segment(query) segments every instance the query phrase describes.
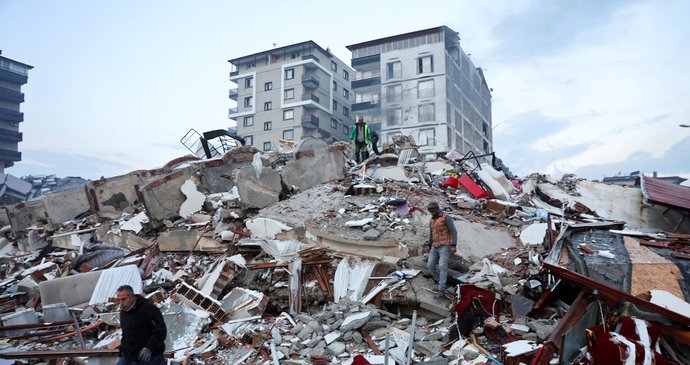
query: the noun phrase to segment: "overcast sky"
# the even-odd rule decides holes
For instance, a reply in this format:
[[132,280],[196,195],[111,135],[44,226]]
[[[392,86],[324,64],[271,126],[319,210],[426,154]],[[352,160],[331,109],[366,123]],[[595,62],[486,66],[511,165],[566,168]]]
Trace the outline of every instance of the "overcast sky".
[[493,94],[494,149],[512,170],[522,176],[536,171],[557,175],[570,171],[590,179],[638,170],[690,177],[690,128],[680,128],[678,124],[690,124],[690,96],[689,1],[426,1],[351,1],[338,3],[319,1],[278,1],[248,2],[226,1],[68,1],[0,0],[0,47],[2,55],[34,66],[23,89],[27,98],[21,107],[26,120],[19,125],[25,140],[19,144],[24,159],[6,172],[16,175],[56,173],[60,176],[80,176],[91,179],[161,166],[171,159],[189,153],[178,141],[191,128],[201,131],[231,127],[228,117],[229,59],[311,39],[348,63],[351,56],[345,45],[446,24],[460,34],[462,48],[484,72]]

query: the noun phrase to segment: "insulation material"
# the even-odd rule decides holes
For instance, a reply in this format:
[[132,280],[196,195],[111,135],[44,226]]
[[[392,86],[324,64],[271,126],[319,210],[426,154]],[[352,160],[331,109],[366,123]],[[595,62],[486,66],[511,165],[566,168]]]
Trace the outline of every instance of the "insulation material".
[[148,218],[145,212],[142,211],[138,214],[127,221],[120,225],[120,229],[123,230],[134,231],[132,232],[139,233],[143,228],[142,223],[148,223]]
[[90,305],[100,304],[108,302],[109,298],[115,296],[117,288],[123,285],[130,285],[133,289],[135,293],[141,293],[143,287],[139,269],[134,265],[129,265],[125,266],[108,269],[102,271],[89,302]]
[[361,299],[372,272],[376,264],[376,262],[364,260],[351,265],[346,257],[339,263],[336,272],[334,282],[334,302],[338,302],[341,299],[348,299],[352,301],[357,301]]
[[184,218],[188,218],[194,213],[201,210],[202,206],[206,199],[205,195],[197,190],[196,185],[192,179],[188,179],[180,188],[182,192],[187,198],[184,203],[180,206],[179,215]]
[[273,219],[267,218],[254,218],[256,219],[247,220],[245,223],[246,227],[251,231],[253,236],[266,239],[275,239],[277,234],[281,233],[284,231],[289,231],[293,229],[283,223]]
[[535,223],[537,224],[532,224],[523,229],[520,235],[520,239],[524,245],[540,245],[543,243],[546,232],[548,227],[548,223]]
[[532,341],[523,340],[519,340],[503,345],[507,357],[515,357],[533,352],[541,348],[542,346],[541,344],[537,344]]
[[279,262],[283,262],[290,261],[296,257],[300,251],[313,247],[315,244],[306,244],[296,240],[289,240],[285,241],[275,240],[269,240],[261,242],[261,248],[267,253]]

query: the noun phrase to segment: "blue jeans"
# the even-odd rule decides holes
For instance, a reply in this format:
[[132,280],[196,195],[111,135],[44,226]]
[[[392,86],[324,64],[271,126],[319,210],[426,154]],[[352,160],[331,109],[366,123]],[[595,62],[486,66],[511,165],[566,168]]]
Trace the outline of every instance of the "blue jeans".
[[162,365],[163,363],[163,354],[157,354],[159,355],[155,355],[151,356],[151,358],[148,362],[144,362],[134,361],[127,359],[124,355],[120,357],[116,365]]
[[433,276],[434,280],[438,282],[438,287],[437,292],[442,294],[445,289],[447,280],[448,266],[448,262],[451,251],[451,247],[447,244],[446,246],[432,247],[428,256],[427,266]]

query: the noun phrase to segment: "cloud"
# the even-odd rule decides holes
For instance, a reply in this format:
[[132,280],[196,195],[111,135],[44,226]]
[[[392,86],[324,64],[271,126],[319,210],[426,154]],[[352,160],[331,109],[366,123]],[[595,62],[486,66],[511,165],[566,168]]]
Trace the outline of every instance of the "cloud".
[[138,168],[116,160],[89,155],[60,151],[37,149],[22,150],[23,160],[17,163],[12,167],[6,170],[7,173],[17,176],[23,176],[31,174],[54,174],[60,177],[71,176],[79,176],[88,179],[96,179],[102,176],[108,177],[123,174],[137,169]]

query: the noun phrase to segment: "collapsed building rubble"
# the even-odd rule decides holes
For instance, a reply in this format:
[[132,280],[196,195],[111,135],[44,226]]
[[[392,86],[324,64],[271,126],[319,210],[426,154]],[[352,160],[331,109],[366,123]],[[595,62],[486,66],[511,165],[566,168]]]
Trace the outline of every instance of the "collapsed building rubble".
[[[309,139],[278,153],[263,153],[244,145],[208,161],[186,155],[162,167],[89,182],[86,187],[8,206],[0,259],[0,358],[27,364],[58,358],[64,363],[114,363],[121,336],[117,304],[111,300],[117,287],[127,283],[161,309],[168,328],[165,355],[170,363],[297,364],[585,364],[690,364],[690,293],[688,286],[690,188],[668,186],[651,178],[643,178],[641,187],[610,186],[566,175],[559,182],[539,173],[520,179],[500,171],[495,156],[453,151],[435,161],[420,161],[412,138],[398,138],[380,154],[357,165],[349,159],[349,145]],[[435,200],[453,220],[459,233],[457,251],[449,264],[449,286],[443,299],[436,299],[424,252],[429,231],[427,205]]]

